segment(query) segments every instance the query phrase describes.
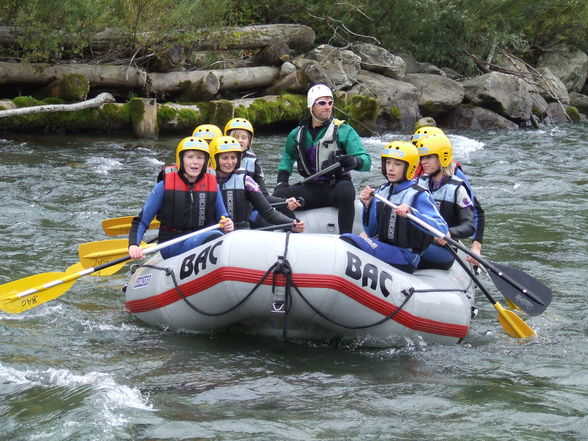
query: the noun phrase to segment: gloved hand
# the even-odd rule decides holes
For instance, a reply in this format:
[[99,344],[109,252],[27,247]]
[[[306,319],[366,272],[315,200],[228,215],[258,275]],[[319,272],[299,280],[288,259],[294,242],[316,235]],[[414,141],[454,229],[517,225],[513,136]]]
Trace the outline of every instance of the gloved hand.
[[344,171],[356,170],[360,168],[362,166],[362,162],[360,158],[356,158],[356,157],[352,155],[347,154],[345,155],[339,156],[337,159]]

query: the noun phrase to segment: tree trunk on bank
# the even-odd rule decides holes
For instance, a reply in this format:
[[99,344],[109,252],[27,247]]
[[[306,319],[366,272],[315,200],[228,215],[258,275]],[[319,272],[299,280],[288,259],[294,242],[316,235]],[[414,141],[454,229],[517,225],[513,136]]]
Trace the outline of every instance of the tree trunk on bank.
[[191,84],[188,88],[186,88],[180,97],[180,101],[190,101],[194,102],[203,101],[208,101],[214,97],[219,92],[221,84],[220,85],[220,80],[217,76],[210,72],[197,82]]
[[93,99],[92,99],[78,103],[72,104],[45,105],[41,106],[27,107],[5,110],[0,110],[0,118],[7,117],[11,117],[23,115],[42,113],[65,112],[75,111],[98,107],[103,104],[116,102],[114,98],[110,93],[102,93]]
[[293,24],[271,24],[269,25],[249,26],[241,27],[221,28],[214,30],[206,30],[198,31],[201,35],[191,47],[196,50],[248,49],[257,49],[281,42],[285,42],[290,48],[301,49],[311,47],[315,41],[316,35],[313,29],[305,25]]
[[302,71],[296,71],[289,74],[272,85],[264,91],[264,94],[269,95],[278,95],[285,92],[290,93],[301,93],[305,92],[308,87],[309,81],[307,75]]
[[89,82],[92,87],[136,89],[142,89],[146,81],[146,73],[138,69],[128,66],[73,64],[52,65],[43,63],[26,63],[0,62],[0,84],[31,85],[45,85],[66,75],[77,74],[84,76]]
[[70,74],[76,73],[86,77],[92,87],[135,89],[146,89],[148,93],[163,94],[181,93],[192,83],[202,82],[210,75],[217,77],[220,85],[219,90],[242,90],[264,88],[276,81],[279,75],[279,68],[268,66],[219,70],[160,73],[145,73],[135,68],[123,66],[77,64],[58,65],[0,62],[0,84],[45,85],[54,80]]
[[191,83],[196,83],[202,81],[206,76],[211,74],[219,78],[220,90],[241,90],[265,88],[272,84],[279,76],[279,67],[262,66],[262,67],[241,68],[221,70],[177,72],[163,73],[152,73],[148,74],[148,89],[150,93],[159,94],[169,94],[182,92]]
[[[197,35],[196,40],[185,49],[200,50],[252,49],[259,49],[280,42],[285,42],[290,48],[297,49],[309,48],[313,45],[316,37],[314,30],[308,26],[296,24],[272,24],[268,25],[258,25],[242,27],[230,27],[214,29],[204,29],[196,31]],[[116,28],[107,28],[102,31],[93,35],[90,39],[90,47],[97,50],[124,45],[129,39],[127,34]],[[27,36],[21,28],[10,26],[0,26],[0,45],[16,45],[18,37]],[[172,41],[175,39],[174,35],[170,35],[165,38]]]

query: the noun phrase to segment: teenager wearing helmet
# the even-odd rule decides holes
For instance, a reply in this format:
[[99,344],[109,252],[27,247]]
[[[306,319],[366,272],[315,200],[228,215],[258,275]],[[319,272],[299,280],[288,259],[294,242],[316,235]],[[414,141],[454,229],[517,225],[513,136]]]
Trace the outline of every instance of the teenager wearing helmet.
[[[412,273],[418,266],[421,254],[426,250],[433,239],[429,232],[420,226],[409,221],[406,215],[410,213],[444,233],[448,231],[447,225],[441,216],[430,193],[424,188],[416,184],[413,178],[419,159],[417,149],[408,141],[395,141],[386,145],[381,155],[381,170],[387,182],[376,190],[368,185],[360,193],[359,199],[364,205],[363,217],[365,234],[343,234],[341,238],[368,253],[399,269]],[[373,197],[374,190],[378,194],[397,205],[396,210]]]
[[223,133],[219,127],[213,124],[201,124],[195,128],[193,132],[192,137],[205,140],[209,145],[211,141],[215,138],[223,135]]
[[[240,167],[258,184],[262,193],[270,203],[281,202],[285,202],[284,208],[277,210],[285,213],[285,209],[293,211],[301,206],[299,202],[295,197],[285,198],[276,197],[269,194],[265,184],[264,175],[262,168],[255,153],[252,151],[251,146],[254,135],[254,129],[251,123],[247,119],[241,118],[233,118],[227,122],[224,128],[224,132],[225,136],[232,136],[239,142],[242,152]],[[252,213],[250,221],[253,228],[269,225],[255,209]]]
[[237,140],[230,136],[221,136],[213,140],[211,144],[212,157],[211,165],[216,171],[217,182],[230,218],[233,220],[237,229],[250,228],[249,221],[252,209],[254,207],[267,223],[273,225],[292,223],[292,230],[301,233],[304,229],[304,222],[291,219],[273,208],[262,193],[258,184],[240,167],[243,154],[241,147]]
[[[474,206],[474,232],[472,238],[471,250],[477,254],[481,254],[481,250],[485,227],[485,213],[476,195],[474,190],[464,172],[461,164],[453,158],[451,164],[455,176],[463,180],[468,190],[469,194]],[[423,140],[429,136],[445,135],[443,130],[435,126],[428,125],[417,128],[411,139],[412,143],[416,146],[418,142]],[[416,172],[417,177],[425,173],[420,163]],[[477,265],[477,261],[468,255],[465,259]]]
[[[340,233],[352,232],[355,210],[354,206],[355,190],[350,174],[350,170],[369,171],[371,166],[371,159],[364,147],[359,136],[353,128],[341,121],[333,119],[333,94],[325,84],[317,84],[310,88],[307,95],[307,104],[311,116],[305,119],[288,135],[278,168],[277,183],[273,195],[280,197],[302,197],[306,201],[304,209],[332,206],[338,208],[338,224]],[[328,174],[321,175],[304,184],[289,186],[288,181],[295,162],[297,163],[299,175],[309,177],[339,162],[340,167]]]
[[[474,217],[473,204],[465,182],[454,174],[454,168],[452,164],[452,146],[450,140],[444,135],[432,135],[417,141],[416,146],[419,153],[420,162],[425,174],[418,178],[418,183],[430,191],[441,214],[449,226],[449,236],[455,239],[461,239],[469,237],[474,233]],[[446,248],[447,242],[441,238],[434,238],[435,243],[428,247],[421,257],[419,268],[426,268],[449,269],[454,260],[453,254]]]
[[[233,223],[227,212],[214,175],[208,172],[209,146],[203,139],[188,137],[180,141],[176,150],[176,171],[167,172],[162,180],[155,185],[139,215],[133,219],[132,226],[129,235],[129,254],[132,259],[144,258],[143,250],[139,246],[144,234],[153,218],[157,216],[161,223],[158,238],[158,244],[220,222],[222,231],[227,233],[233,230]],[[161,254],[165,259],[182,253],[223,234],[219,230],[214,230],[193,237],[174,245],[162,249]]]
[[[210,144],[211,140],[218,136],[222,136],[222,131],[218,126],[211,124],[203,124],[196,127],[193,132],[192,138],[200,140],[204,140],[208,144]],[[177,172],[177,168],[176,163],[172,165],[167,165],[163,167],[158,174],[157,178],[157,182],[162,181],[167,173],[173,172]]]

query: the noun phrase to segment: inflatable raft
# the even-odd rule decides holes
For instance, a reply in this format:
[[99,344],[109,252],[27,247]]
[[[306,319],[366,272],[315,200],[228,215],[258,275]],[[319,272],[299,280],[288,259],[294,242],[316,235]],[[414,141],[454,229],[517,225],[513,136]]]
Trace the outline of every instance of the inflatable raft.
[[324,339],[336,337],[372,346],[399,346],[421,339],[428,343],[457,344],[468,334],[474,309],[472,281],[457,263],[449,270],[422,270],[409,274],[387,265],[331,234],[302,234],[248,230],[239,230],[226,235],[183,254],[164,260],[158,254],[136,268],[125,290],[125,305],[127,310],[146,323],[168,329],[207,332],[238,326],[257,334],[302,339]]

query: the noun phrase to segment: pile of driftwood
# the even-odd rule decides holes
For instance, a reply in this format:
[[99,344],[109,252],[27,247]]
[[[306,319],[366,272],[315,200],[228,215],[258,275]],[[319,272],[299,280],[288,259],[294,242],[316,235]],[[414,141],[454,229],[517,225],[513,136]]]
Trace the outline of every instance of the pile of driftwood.
[[[290,24],[267,25],[220,29],[204,34],[189,44],[171,43],[141,58],[109,63],[65,63],[55,64],[0,61],[0,92],[17,91],[39,99],[54,97],[73,104],[43,105],[33,107],[19,108],[9,100],[0,101],[0,122],[0,128],[18,130],[23,127],[17,116],[40,113],[67,112],[102,106],[106,103],[118,102],[117,114],[134,112],[127,127],[107,120],[105,129],[132,128],[139,137],[157,137],[161,125],[165,129],[182,128],[178,118],[158,123],[158,102],[182,102],[184,106],[173,104],[166,105],[178,114],[186,110],[190,111],[193,119],[197,120],[203,113],[202,103],[219,100],[236,100],[244,106],[242,98],[305,92],[309,80],[299,71],[286,72],[281,67],[296,52],[312,47],[315,40],[315,32],[309,26]],[[116,30],[108,29],[92,37],[91,49],[94,54],[106,53],[109,47],[122,42],[123,35]],[[87,117],[79,127],[70,118],[67,123],[68,130],[100,129],[100,123],[108,118],[97,110],[94,124],[88,124]],[[18,29],[0,26],[0,46],[16,45]],[[120,110],[121,103],[136,104],[136,97],[142,97],[141,116],[137,117],[137,104],[130,110]],[[44,126],[45,131],[60,130],[65,124],[55,122]],[[31,129],[35,129],[34,125],[26,124]]]
[[[125,64],[56,64],[26,63],[6,61],[0,63],[0,84],[13,87],[26,86],[38,96],[52,94],[47,85],[69,75],[80,75],[88,80],[89,90],[108,91],[115,96],[128,96],[129,91],[140,96],[191,101],[204,101],[217,97],[233,97],[250,91],[279,92],[279,88],[273,87],[280,78],[279,66],[289,59],[293,51],[302,50],[312,46],[315,39],[315,32],[308,26],[292,24],[276,24],[270,25],[220,29],[208,33],[188,46],[173,44],[150,54],[146,62],[143,56],[141,66],[129,59]],[[98,51],[120,42],[121,34],[110,29],[92,38],[92,51]],[[14,28],[0,27],[0,45],[14,44],[16,36]],[[294,74],[287,82],[290,90],[302,90],[307,84],[297,84]],[[235,55],[246,50],[250,55],[246,57]]]

